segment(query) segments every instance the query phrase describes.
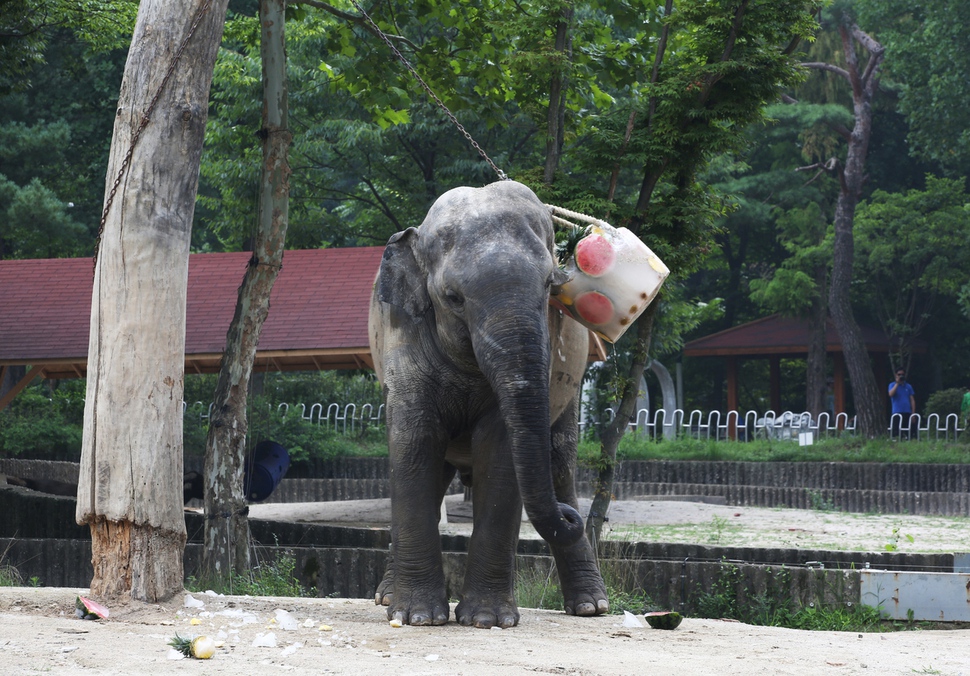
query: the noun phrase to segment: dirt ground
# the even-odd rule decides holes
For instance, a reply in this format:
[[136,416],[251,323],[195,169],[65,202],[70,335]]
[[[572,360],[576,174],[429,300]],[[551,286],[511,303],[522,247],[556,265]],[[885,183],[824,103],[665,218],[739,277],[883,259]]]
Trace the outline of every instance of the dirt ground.
[[[718,674],[938,674],[970,676],[970,629],[870,634],[815,632],[751,626],[735,622],[686,618],[676,631],[651,630],[639,617],[632,627],[624,616],[574,618],[559,612],[522,609],[521,623],[513,629],[476,630],[454,624],[434,628],[390,627],[383,609],[366,600],[228,597],[197,593],[162,605],[134,603],[112,607],[109,620],[83,621],[74,617],[74,598],[85,590],[46,588],[0,588],[0,671],[5,674],[267,674],[372,673],[392,671],[401,674],[556,674],[605,675],[649,673]],[[913,536],[899,542],[902,551],[953,551],[967,548],[970,521],[966,519],[848,515],[831,512],[743,508],[699,503],[646,500],[613,504],[610,525],[618,534],[632,524],[699,542],[807,547],[817,539],[841,542],[844,548],[882,550],[893,529]],[[379,523],[388,517],[386,500],[345,503],[253,506],[252,516],[312,522]],[[209,635],[221,644],[211,660],[174,659],[167,642],[177,633],[183,636]],[[446,530],[465,533],[471,525],[460,522],[462,507],[452,498]],[[853,539],[875,546],[855,546]]]

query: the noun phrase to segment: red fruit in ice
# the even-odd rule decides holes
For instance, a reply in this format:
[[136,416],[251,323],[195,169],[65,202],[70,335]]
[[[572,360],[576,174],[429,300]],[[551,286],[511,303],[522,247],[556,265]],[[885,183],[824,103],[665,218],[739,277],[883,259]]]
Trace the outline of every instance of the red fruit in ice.
[[577,243],[575,251],[576,263],[580,270],[589,275],[595,277],[603,275],[612,267],[616,256],[614,248],[607,238],[600,235],[591,235],[584,238]]
[[575,308],[579,315],[586,321],[594,325],[605,324],[614,316],[614,308],[612,302],[603,294],[593,291],[578,296],[575,300]]

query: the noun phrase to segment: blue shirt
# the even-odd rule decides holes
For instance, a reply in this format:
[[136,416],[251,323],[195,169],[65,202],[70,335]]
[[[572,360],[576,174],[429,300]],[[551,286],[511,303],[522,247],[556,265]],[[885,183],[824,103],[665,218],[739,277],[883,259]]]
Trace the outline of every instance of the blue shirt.
[[[910,402],[910,397],[914,395],[914,391],[912,387],[908,382],[904,382],[897,387],[895,394],[891,397],[892,409],[892,413],[912,413]],[[888,390],[892,390],[892,388],[896,383],[889,383]]]

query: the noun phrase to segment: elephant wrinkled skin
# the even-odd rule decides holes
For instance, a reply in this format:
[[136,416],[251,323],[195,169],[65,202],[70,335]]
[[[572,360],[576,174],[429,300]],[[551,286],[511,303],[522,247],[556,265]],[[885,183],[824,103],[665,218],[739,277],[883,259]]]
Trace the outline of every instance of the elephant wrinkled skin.
[[607,594],[577,508],[574,480],[576,458],[578,399],[588,351],[588,330],[549,306],[550,295],[566,280],[553,255],[554,233],[550,212],[528,187],[509,180],[478,188],[456,188],[437,199],[421,226],[398,233],[389,240],[375,286],[370,312],[371,349],[385,396],[391,478],[393,557],[375,599],[388,605],[388,618],[415,625],[444,624],[449,617],[437,524],[441,501],[456,472],[473,488],[473,529],[456,618],[462,625],[511,627],[520,619],[514,597],[515,556],[522,506],[539,534],[549,542],[557,563],[567,614],[598,615],[608,611]]

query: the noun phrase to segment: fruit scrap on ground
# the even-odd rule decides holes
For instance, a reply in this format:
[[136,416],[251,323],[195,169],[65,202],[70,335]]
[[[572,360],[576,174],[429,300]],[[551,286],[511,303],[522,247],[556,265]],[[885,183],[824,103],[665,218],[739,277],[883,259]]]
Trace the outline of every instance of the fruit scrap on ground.
[[216,648],[215,640],[207,636],[200,636],[193,638],[183,638],[177,634],[168,644],[176,650],[180,652],[187,657],[192,657],[198,659],[208,659],[212,657]]
[[77,596],[75,605],[76,609],[76,614],[78,618],[90,620],[107,619],[110,615],[108,608],[97,602],[82,596]]
[[645,614],[645,618],[651,627],[657,629],[662,629],[671,630],[679,626],[683,618],[681,614],[675,611],[659,611]]

